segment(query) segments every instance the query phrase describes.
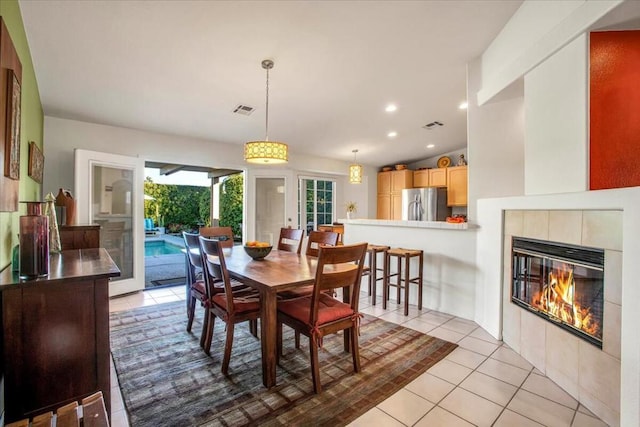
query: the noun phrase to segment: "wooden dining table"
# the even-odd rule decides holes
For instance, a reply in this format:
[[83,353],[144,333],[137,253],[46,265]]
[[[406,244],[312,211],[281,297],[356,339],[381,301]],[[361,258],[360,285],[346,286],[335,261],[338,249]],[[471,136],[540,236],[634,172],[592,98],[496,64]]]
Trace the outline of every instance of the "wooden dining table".
[[226,266],[231,277],[259,291],[261,299],[261,337],[263,385],[268,388],[273,387],[276,383],[277,343],[277,294],[280,292],[308,285],[313,284],[317,265],[317,258],[284,251],[272,250],[268,256],[260,260],[254,260],[248,256],[241,245],[224,251]]

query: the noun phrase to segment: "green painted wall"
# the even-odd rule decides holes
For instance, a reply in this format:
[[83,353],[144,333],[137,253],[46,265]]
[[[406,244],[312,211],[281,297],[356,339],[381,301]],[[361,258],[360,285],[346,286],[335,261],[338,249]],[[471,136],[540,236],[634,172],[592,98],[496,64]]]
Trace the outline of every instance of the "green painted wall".
[[[28,176],[28,141],[34,141],[43,151],[43,113],[34,69],[20,11],[18,0],[0,0],[0,13],[6,25],[21,62],[23,70],[22,78],[21,121],[21,133],[19,200],[41,200],[41,186]],[[19,215],[26,213],[26,207],[21,203],[18,212],[0,212],[0,271],[11,263],[11,249],[17,242],[17,235],[19,231]],[[47,166],[45,158],[45,168]]]

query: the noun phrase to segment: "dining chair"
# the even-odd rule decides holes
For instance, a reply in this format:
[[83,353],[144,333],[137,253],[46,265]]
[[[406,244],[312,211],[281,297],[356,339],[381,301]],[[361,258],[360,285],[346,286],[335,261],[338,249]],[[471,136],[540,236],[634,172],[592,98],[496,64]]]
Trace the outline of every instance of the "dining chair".
[[[310,231],[308,235],[307,245],[305,255],[309,256],[318,257],[320,245],[337,246],[339,236],[337,232],[325,231]],[[313,286],[310,285],[285,291],[278,295],[283,299],[292,299],[310,295],[313,290]],[[300,334],[297,330],[295,333],[295,344],[296,348],[300,348]],[[332,293],[334,291],[327,291]]]
[[203,273],[203,267],[198,234],[183,232],[183,238],[185,245],[187,262],[186,265],[187,269],[186,273],[187,283],[187,313],[188,319],[187,328],[187,332],[191,332],[195,311],[195,305],[198,300],[203,307],[207,300],[205,284]]
[[[312,295],[295,299],[278,301],[277,315],[278,327],[277,343],[278,355],[282,355],[282,325],[285,324],[309,338],[311,371],[315,394],[322,391],[319,371],[318,348],[322,346],[322,339],[325,335],[344,330],[345,338],[349,343],[349,349],[352,355],[354,371],[360,373],[360,365],[358,341],[359,314],[358,307],[361,276],[367,243],[332,247],[328,246],[320,247]],[[340,287],[348,289],[346,302],[340,301],[325,291]]]
[[[202,254],[207,297],[209,301],[206,318],[203,328],[202,340],[205,353],[209,356],[213,336],[214,322],[217,317],[226,323],[226,339],[223,360],[221,370],[224,375],[228,375],[228,371],[233,342],[235,324],[246,321],[257,321],[260,316],[260,300],[258,292],[249,288],[236,291],[232,289],[230,277],[225,262],[222,242],[217,240],[199,236],[199,242]],[[215,293],[215,281],[223,282],[224,292]]]
[[318,257],[319,249],[320,245],[337,246],[339,234],[335,232],[321,231],[311,231],[308,235],[307,245],[306,250],[306,255],[311,256]]
[[201,227],[199,230],[199,234],[205,237],[215,239],[221,241],[223,248],[230,248],[234,246],[234,241],[233,232],[231,227]]
[[277,249],[295,253],[300,254],[301,250],[304,232],[302,229],[281,228],[278,243]]
[[[195,304],[199,301],[201,306],[207,306],[207,298],[206,287],[203,269],[202,256],[199,241],[199,234],[183,232],[183,237],[188,260],[186,273],[187,279],[187,297],[188,301],[187,310],[188,321],[186,330],[190,333],[195,315]],[[215,294],[224,292],[224,287],[221,281],[215,279],[212,291]],[[233,291],[237,291],[249,288],[242,283],[232,279],[231,283]]]

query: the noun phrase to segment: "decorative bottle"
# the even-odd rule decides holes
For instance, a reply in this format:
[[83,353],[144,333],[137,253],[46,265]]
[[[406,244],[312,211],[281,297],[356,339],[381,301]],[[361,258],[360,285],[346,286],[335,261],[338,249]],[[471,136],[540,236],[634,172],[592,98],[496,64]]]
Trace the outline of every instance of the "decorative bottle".
[[49,259],[49,228],[47,216],[42,215],[42,202],[23,202],[27,204],[27,215],[20,216],[20,277],[24,279],[31,279],[48,275]]
[[60,237],[56,214],[55,207],[55,201],[56,199],[53,193],[49,193],[45,198],[46,202],[45,211],[45,215],[47,216],[49,224],[49,245],[50,253],[58,253],[62,250]]

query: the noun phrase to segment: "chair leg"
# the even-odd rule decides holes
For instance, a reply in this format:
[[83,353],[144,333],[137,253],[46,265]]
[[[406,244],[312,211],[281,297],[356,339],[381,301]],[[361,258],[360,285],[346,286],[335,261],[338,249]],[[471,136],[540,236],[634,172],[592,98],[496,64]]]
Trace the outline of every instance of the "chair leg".
[[224,375],[227,376],[232,348],[233,343],[234,331],[234,324],[231,318],[227,323],[227,333],[223,361],[221,370]]
[[[203,334],[204,338],[203,347],[206,355],[210,355],[210,350],[212,342],[212,337],[215,324],[215,315],[209,310],[207,310],[206,318],[206,325],[203,329]],[[202,337],[201,340],[202,343]]]
[[356,327],[354,326],[348,330],[345,330],[345,333],[350,333],[351,350],[353,362],[354,372],[360,372],[361,368],[360,365],[359,350],[359,346]]
[[249,321],[249,326],[251,334],[255,337],[258,338],[258,323],[257,319],[254,319]]
[[187,309],[188,320],[187,327],[187,332],[191,332],[193,322],[194,318],[196,299],[194,296],[191,296],[189,302]]
[[422,310],[423,288],[423,253],[420,253],[419,258],[419,265],[418,286],[419,286],[418,291],[418,310]]
[[319,369],[318,354],[318,348],[316,340],[312,337],[309,337],[310,351],[310,359],[312,375],[312,379],[315,393],[318,394],[322,392]]
[[401,285],[402,281],[401,272],[401,257],[397,257],[397,277],[396,275],[397,283],[397,304],[400,304],[401,300]]
[[404,278],[405,285],[404,290],[405,288],[405,294],[404,315],[408,317],[409,303],[410,279],[410,257],[406,255],[405,260],[405,280]]
[[382,299],[383,309],[387,309],[387,303],[389,288],[389,283],[390,279],[389,276],[390,272],[389,263],[389,256],[385,251],[385,260],[383,266],[384,271],[383,272],[383,292]]
[[300,334],[296,329],[294,334],[295,338],[295,347],[296,349],[300,349]]

